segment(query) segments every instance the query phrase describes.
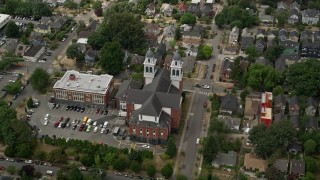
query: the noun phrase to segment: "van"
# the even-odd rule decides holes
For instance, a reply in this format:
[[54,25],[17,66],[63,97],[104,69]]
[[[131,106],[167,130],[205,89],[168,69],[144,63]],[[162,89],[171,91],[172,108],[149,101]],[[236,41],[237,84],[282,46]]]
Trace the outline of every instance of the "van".
[[98,129],[97,125],[94,129],[94,133],[97,133]]

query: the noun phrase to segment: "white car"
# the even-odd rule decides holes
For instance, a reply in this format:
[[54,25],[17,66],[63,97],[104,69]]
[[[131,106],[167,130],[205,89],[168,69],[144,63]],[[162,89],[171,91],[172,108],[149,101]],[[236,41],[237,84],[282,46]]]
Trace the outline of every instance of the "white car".
[[47,126],[49,122],[47,119],[44,123],[45,126]]
[[25,160],[25,163],[30,164],[32,164],[32,160]]
[[93,132],[96,133],[97,133],[98,129],[97,125],[96,127],[95,127]]
[[197,138],[196,143],[197,144],[201,143],[200,142],[200,138]]
[[49,120],[48,119],[50,115],[48,114],[46,114],[44,118],[45,120]]
[[34,113],[35,112],[34,109],[29,109],[30,112]]
[[97,126],[97,121],[94,121],[93,125],[94,127]]
[[206,89],[210,89],[210,86],[208,85],[202,85],[202,88]]
[[102,128],[101,132],[99,133],[104,134],[105,132],[105,128]]

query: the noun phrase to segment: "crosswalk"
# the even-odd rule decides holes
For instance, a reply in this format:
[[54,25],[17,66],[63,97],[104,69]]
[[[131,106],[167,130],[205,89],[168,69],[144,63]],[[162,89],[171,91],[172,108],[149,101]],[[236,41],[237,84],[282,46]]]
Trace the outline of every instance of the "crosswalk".
[[203,91],[199,91],[199,95],[200,94],[206,95],[209,96],[214,94],[211,92]]

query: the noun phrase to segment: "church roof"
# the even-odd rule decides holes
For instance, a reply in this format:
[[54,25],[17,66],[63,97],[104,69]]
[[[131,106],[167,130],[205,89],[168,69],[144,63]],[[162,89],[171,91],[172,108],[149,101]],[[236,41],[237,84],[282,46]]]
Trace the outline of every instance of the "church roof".
[[154,57],[154,53],[152,52],[150,48],[149,48],[146,54],[146,57],[150,57],[148,58]]

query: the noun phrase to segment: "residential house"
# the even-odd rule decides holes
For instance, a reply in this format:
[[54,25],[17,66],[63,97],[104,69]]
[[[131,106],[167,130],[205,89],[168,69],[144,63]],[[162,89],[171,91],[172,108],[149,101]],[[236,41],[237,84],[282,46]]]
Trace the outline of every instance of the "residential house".
[[187,11],[188,12],[194,14],[196,16],[200,17],[201,13],[200,7],[200,3],[191,3],[188,8]]
[[240,44],[240,50],[245,51],[249,46],[254,44],[254,38],[252,37],[241,37]]
[[176,30],[176,29],[174,25],[170,25],[166,26],[163,30],[163,36],[166,42],[168,42],[173,41],[175,36]]
[[179,14],[185,14],[183,13],[187,12],[188,8],[187,4],[182,2],[178,5],[178,10]]
[[28,48],[26,50],[23,56],[23,58],[27,61],[35,62],[43,55],[45,51],[45,47],[40,45],[35,45],[37,46],[31,46]]
[[183,32],[187,31],[191,31],[193,27],[187,24],[182,24],[180,27],[180,31],[183,35]]
[[218,121],[222,122],[231,130],[235,131],[239,131],[240,129],[241,120],[240,118],[227,116],[219,115],[218,117]]
[[91,64],[95,63],[96,60],[98,56],[99,52],[95,50],[91,49],[90,49],[86,51],[85,54],[85,63],[87,64]]
[[305,43],[313,41],[312,40],[312,32],[308,30],[303,30],[302,32],[301,30],[300,37],[300,42],[304,43],[305,41]]
[[206,3],[203,5],[202,12],[202,16],[208,17],[212,17],[214,14],[213,8],[213,4],[211,3]]
[[306,101],[305,115],[306,114],[308,116],[315,116],[315,114],[317,110],[318,107],[318,103],[316,101],[313,97],[308,97]]
[[166,55],[167,50],[166,49],[166,45],[162,43],[160,43],[157,48],[154,56],[157,60],[159,60],[160,63],[159,64],[163,63],[163,61]]
[[158,43],[158,36],[160,32],[160,28],[159,24],[153,23],[147,23],[144,28],[144,31],[146,36],[147,42],[148,42],[150,46],[156,46]]
[[282,1],[281,1],[277,3],[277,9],[278,11],[287,10],[289,8],[287,4]]
[[298,42],[299,40],[299,32],[296,30],[292,30],[291,32],[290,30],[289,38],[291,41]]
[[274,40],[276,36],[276,35],[275,31],[271,29],[271,31],[270,29],[267,33],[267,39],[270,40]]
[[316,58],[320,58],[320,41],[316,41],[312,42],[303,41],[301,44],[301,56],[304,57]]
[[244,119],[249,120],[253,120],[257,119],[260,113],[260,107],[261,99],[252,97],[247,97],[246,99],[244,111]]
[[299,179],[304,177],[305,175],[306,168],[305,163],[303,160],[299,160],[291,159],[290,161],[290,165],[289,170],[288,179]]
[[320,41],[320,31],[314,31],[313,34],[313,38],[312,36],[313,40],[311,41],[315,42],[316,41]]
[[260,21],[265,24],[273,24],[274,22],[274,17],[270,15],[266,15],[260,14],[259,17]]
[[293,24],[293,25],[297,23],[298,23],[299,19],[299,11],[296,9],[290,9],[288,18],[288,22],[289,24]]
[[281,173],[285,175],[287,174],[289,165],[289,161],[285,159],[279,159],[275,160],[275,161],[273,165],[273,167],[279,171]]
[[286,64],[289,65],[293,64],[299,61],[300,60],[299,47],[300,43],[299,42],[295,42],[290,40],[283,40],[285,41],[280,41],[279,44],[281,45],[285,48],[279,58],[283,58],[284,59]]
[[80,31],[78,35],[78,38],[83,38],[88,39],[93,32],[94,31],[88,30],[82,30],[84,31]]
[[90,22],[86,29],[89,31],[92,31],[93,32],[97,30],[99,26],[99,20],[94,20]]
[[141,56],[137,54],[131,54],[131,57],[130,64],[143,64],[145,57],[143,56]]
[[289,119],[289,121],[292,125],[298,132],[299,128],[299,114],[292,114]]
[[18,44],[15,50],[15,54],[19,56],[23,56],[25,52],[27,49],[28,47],[29,49],[29,45],[19,44]]
[[168,17],[172,16],[173,8],[170,4],[167,3],[163,3],[160,9],[161,13],[164,13],[162,14],[166,17]]
[[255,63],[260,64],[267,66],[267,65],[272,66],[274,65],[267,59],[263,56],[259,56],[261,57],[258,57],[256,61],[255,62]]
[[299,114],[300,108],[298,96],[292,96],[289,100],[289,114],[291,115],[295,114]]
[[314,130],[318,130],[319,128],[319,123],[317,119],[313,116],[309,116],[308,118],[308,122],[306,128],[306,130],[310,131]]
[[276,59],[275,64],[275,69],[280,70],[278,71],[283,71],[286,67],[285,59],[284,58],[280,56],[280,57]]
[[43,0],[44,4],[45,2],[49,7],[53,7],[53,8],[57,6],[58,4],[57,5],[57,0]]
[[200,38],[203,36],[204,30],[202,26],[195,26],[189,31],[184,31],[182,37],[182,47],[188,48],[188,49],[192,47],[199,47],[201,43],[202,39]]
[[274,123],[278,123],[284,120],[286,120],[286,118],[284,114],[280,112],[276,113],[273,115],[273,121]]
[[256,42],[255,47],[258,52],[262,54],[263,53],[266,46],[265,41],[262,39],[258,39]]
[[284,113],[286,106],[286,100],[284,95],[282,94],[279,95],[274,97],[273,104],[273,106],[274,112],[279,113],[280,113],[280,112],[284,114]]
[[153,16],[154,15],[156,10],[156,6],[155,2],[150,2],[152,3],[148,4],[146,9],[145,12],[147,16]]
[[87,44],[88,39],[86,38],[79,38],[76,43],[77,43],[79,50],[83,53],[87,50],[87,46],[88,42]]
[[220,79],[221,77],[222,81],[226,81],[230,79],[231,79],[232,63],[230,60],[227,59],[223,61],[222,69],[220,73],[221,73]]
[[53,16],[49,17],[43,16],[40,20],[40,24],[44,24],[50,26],[51,30],[51,31],[55,31],[59,30],[66,24],[67,20],[67,18],[63,16]]
[[291,154],[297,155],[299,153],[303,153],[303,144],[299,142],[295,141],[292,141],[291,143],[290,141],[287,147],[287,152]]
[[227,41],[231,44],[236,43],[238,42],[239,34],[239,28],[235,26],[235,27],[232,28],[232,30],[229,35],[229,40]]
[[34,31],[40,33],[44,34],[48,34],[51,33],[51,29],[50,25],[46,24],[38,24],[34,27]]
[[18,45],[18,40],[16,39],[7,38],[7,39],[2,41],[0,48],[0,54],[5,54],[3,53],[9,52],[14,53],[16,48]]
[[316,9],[307,9],[303,11],[302,12],[302,23],[310,25],[316,25],[318,23],[320,16],[320,11]]
[[279,44],[281,45],[286,49],[290,49],[299,50],[299,42],[296,42],[288,39],[286,40],[280,41]]
[[46,42],[43,37],[42,34],[34,31],[30,33],[29,39],[29,43],[32,45],[39,45],[46,46]]
[[289,9],[292,10],[290,9],[295,9],[299,11],[300,11],[300,9],[301,5],[295,1],[289,5]]
[[250,153],[246,153],[244,157],[244,169],[247,170],[253,171],[257,171],[261,173],[267,172],[266,171],[266,170],[268,166],[267,161],[262,159],[257,159],[259,158],[254,157],[254,155]]
[[237,97],[233,95],[228,93],[228,94],[222,97],[221,100],[220,114],[227,115],[234,115],[237,111],[237,107],[238,101]]
[[260,39],[261,37],[263,40],[266,35],[266,31],[263,29],[257,29],[256,35],[256,39]]
[[280,41],[284,41],[288,39],[288,33],[286,29],[282,29],[279,31],[279,35],[278,36]]
[[233,167],[236,166],[237,159],[237,155],[239,155],[234,151],[230,151],[227,153],[221,153],[220,151],[212,162],[212,166],[214,166],[216,168],[220,168],[220,166],[229,166]]
[[272,110],[273,102],[272,104],[273,98],[272,92],[266,92],[261,95],[261,103],[260,108],[261,106],[260,117],[260,122],[265,124],[268,128],[269,127],[272,121],[273,116],[272,114]]

